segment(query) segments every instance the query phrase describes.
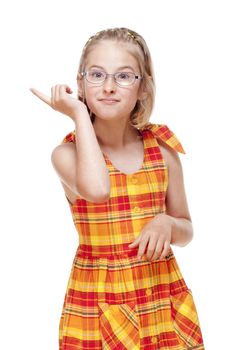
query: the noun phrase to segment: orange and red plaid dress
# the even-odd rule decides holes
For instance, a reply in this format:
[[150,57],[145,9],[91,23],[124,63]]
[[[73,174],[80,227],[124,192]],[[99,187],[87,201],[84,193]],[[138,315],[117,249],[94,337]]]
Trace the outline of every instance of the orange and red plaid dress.
[[[68,283],[60,321],[59,334],[59,350],[140,350],[167,350],[204,349],[203,341],[198,317],[191,290],[187,286],[183,278],[172,250],[163,260],[150,261],[143,257],[141,261],[137,260],[138,247],[132,248],[127,247],[140,233],[144,225],[158,214],[166,211],[165,199],[168,182],[168,170],[161,153],[157,139],[162,140],[178,152],[185,153],[177,137],[166,125],[148,123],[144,128],[138,129],[144,144],[144,160],[140,169],[132,174],[125,174],[115,168],[108,157],[104,155],[109,172],[111,184],[110,199],[102,203],[94,203],[78,197],[73,205],[69,202],[74,223],[79,235],[79,245],[75,255]],[[71,131],[61,142],[75,142],[75,131]]]

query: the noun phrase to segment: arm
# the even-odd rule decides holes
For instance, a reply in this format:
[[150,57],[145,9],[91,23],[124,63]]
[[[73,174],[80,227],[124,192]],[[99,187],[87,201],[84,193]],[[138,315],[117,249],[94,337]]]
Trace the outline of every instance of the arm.
[[185,246],[192,240],[193,236],[193,228],[191,218],[188,207],[185,190],[183,174],[182,165],[178,153],[173,150],[168,146],[164,142],[160,147],[162,153],[166,163],[168,167],[168,187],[166,197],[166,215],[170,218],[172,225],[171,240],[171,244],[179,246]]
[[108,171],[103,154],[98,143],[94,129],[92,125],[90,117],[88,113],[85,118],[78,116],[78,118],[75,118],[76,142],[76,150],[77,168],[77,172],[79,175],[77,179],[77,188],[85,188],[87,193],[91,193],[93,197],[97,196],[97,200],[99,198],[104,201],[109,198],[110,190],[110,180]]
[[88,112],[84,111],[74,118],[75,128],[75,143],[68,143],[57,146],[53,151],[51,158],[53,165],[61,180],[74,194],[78,195],[87,200],[94,202],[102,202],[108,199],[110,191],[110,183],[108,170],[101,150],[98,143]]
[[166,196],[166,211],[157,215],[146,223],[137,237],[129,246],[129,248],[134,248],[138,246],[138,256],[139,260],[145,253],[147,260],[152,261],[159,259],[164,259],[169,252],[170,248],[170,244],[181,246],[187,245],[191,240],[193,236],[193,231],[192,224],[185,193],[182,169],[181,163],[178,154],[166,144],[161,141],[159,141],[162,154],[168,169],[168,186]]
[[110,191],[110,181],[107,167],[102,152],[100,148],[85,104],[77,99],[69,95],[73,93],[68,85],[62,85],[57,85],[51,89],[51,97],[48,96],[33,88],[30,89],[37,97],[54,109],[68,116],[74,121],[75,125],[76,137],[75,144],[61,144],[54,149],[51,156],[52,163],[62,182],[74,196],[78,195],[90,201],[97,202],[107,201]]

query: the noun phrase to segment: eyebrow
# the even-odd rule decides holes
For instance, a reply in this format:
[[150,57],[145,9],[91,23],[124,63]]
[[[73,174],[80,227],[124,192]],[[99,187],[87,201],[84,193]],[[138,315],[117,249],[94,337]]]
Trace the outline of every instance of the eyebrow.
[[[118,71],[124,69],[132,69],[130,70],[134,71],[133,67],[129,66],[122,66],[117,68]],[[93,66],[89,67],[89,69],[93,68],[96,67],[94,68],[99,68],[105,70],[104,67],[97,65],[91,65]]]

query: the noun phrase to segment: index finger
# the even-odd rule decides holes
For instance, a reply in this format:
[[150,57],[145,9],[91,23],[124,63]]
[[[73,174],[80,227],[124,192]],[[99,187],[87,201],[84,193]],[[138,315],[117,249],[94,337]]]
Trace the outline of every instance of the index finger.
[[30,90],[33,94],[39,98],[44,102],[47,103],[51,108],[51,99],[50,97],[46,95],[34,88],[30,88]]

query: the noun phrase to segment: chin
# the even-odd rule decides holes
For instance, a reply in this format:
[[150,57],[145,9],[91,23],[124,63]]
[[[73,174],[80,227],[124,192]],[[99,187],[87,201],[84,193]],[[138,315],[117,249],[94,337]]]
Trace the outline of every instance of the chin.
[[107,110],[106,113],[103,114],[103,113],[100,114],[96,112],[97,113],[93,112],[96,116],[96,118],[98,118],[104,120],[109,120],[118,119],[120,118],[119,113],[107,113]]

